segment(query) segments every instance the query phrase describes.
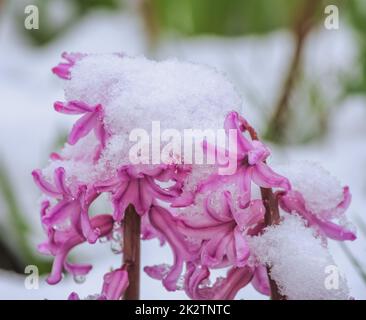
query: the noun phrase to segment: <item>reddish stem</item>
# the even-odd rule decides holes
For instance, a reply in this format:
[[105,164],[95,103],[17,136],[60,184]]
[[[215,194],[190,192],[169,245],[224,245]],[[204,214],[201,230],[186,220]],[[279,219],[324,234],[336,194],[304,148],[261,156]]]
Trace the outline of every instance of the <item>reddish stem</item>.
[[[275,196],[271,188],[260,188],[263,204],[265,208],[265,226],[269,226],[277,224],[280,222],[280,217],[277,198]],[[275,281],[271,278],[270,274],[271,272],[270,267],[267,267],[267,272],[269,280],[270,285],[271,297],[272,300],[285,300],[285,297],[280,294],[278,287]],[[245,129],[249,132],[251,139],[254,140],[258,140],[258,135],[254,128],[247,124]]]
[[125,216],[123,222],[123,262],[127,267],[128,274],[129,280],[129,285],[124,295],[124,300],[139,300],[140,282],[140,235],[141,219],[132,205],[131,205],[126,209]]

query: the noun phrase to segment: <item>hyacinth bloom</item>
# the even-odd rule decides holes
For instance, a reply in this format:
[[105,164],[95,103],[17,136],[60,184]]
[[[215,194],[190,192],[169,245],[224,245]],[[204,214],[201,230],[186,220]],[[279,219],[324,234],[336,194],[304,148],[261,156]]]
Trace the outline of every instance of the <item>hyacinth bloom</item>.
[[[227,176],[218,172],[201,181],[195,191],[197,193],[204,192],[213,185],[217,185],[231,183],[237,184],[240,191],[240,202],[242,207],[246,207],[251,199],[251,183],[253,182],[258,186],[264,188],[281,188],[285,190],[290,190],[290,184],[287,178],[274,172],[265,162],[270,153],[269,149],[263,143],[258,140],[250,140],[243,134],[253,130],[248,122],[236,112],[230,112],[225,119],[224,128],[228,135],[230,131],[236,132],[236,153],[231,150],[226,150],[219,147],[214,147],[207,143],[203,147],[207,153],[222,159],[227,155],[234,158],[230,160],[237,162],[237,169],[235,173]],[[191,192],[185,192],[172,204],[176,207],[184,207],[194,203],[194,194]]]
[[164,165],[153,168],[146,168],[137,165],[135,166],[124,166],[119,169],[116,177],[110,179],[96,184],[95,187],[99,192],[110,192],[112,195],[112,201],[114,208],[114,217],[116,221],[121,221],[128,206],[131,204],[133,205],[138,214],[142,215],[146,213],[157,199],[169,202],[175,198],[179,194],[175,187],[175,186],[165,189],[159,186],[156,182],[157,181],[163,182],[164,181],[170,180],[174,173],[174,168],[169,168]]
[[[62,278],[62,274],[63,268],[75,276],[82,276],[87,274],[91,270],[92,266],[90,265],[81,265],[73,264],[67,261],[68,254],[73,248],[87,241],[86,238],[81,235],[79,230],[75,229],[75,225],[71,224],[69,226],[65,226],[61,229],[48,228],[46,231],[48,235],[48,240],[38,246],[39,251],[45,254],[53,255],[55,257],[51,274],[46,281],[50,284],[57,284]],[[98,230],[100,238],[106,236],[111,233],[113,226],[113,218],[109,215],[99,215],[91,218],[91,226]],[[42,211],[44,212],[50,204],[46,202],[43,205]]]
[[241,267],[245,266],[250,255],[250,252],[245,239],[244,233],[249,233],[262,223],[264,219],[265,210],[261,200],[254,200],[244,209],[234,207],[232,196],[229,192],[224,192],[222,196],[222,207],[218,210],[210,207],[209,199],[206,199],[202,216],[196,219],[190,219],[186,216],[182,218],[178,229],[185,235],[203,241],[200,249],[201,259],[201,263],[209,267],[224,267],[230,265]]
[[[285,234],[298,229],[311,245],[303,247],[293,239],[293,246],[303,261],[308,256],[310,266],[319,283],[313,285],[312,297],[329,297],[317,285],[322,282],[321,271],[311,259],[312,252],[316,253],[317,261],[333,263],[325,246],[320,246],[312,231],[316,230],[321,237],[339,240],[354,240],[355,234],[347,228],[334,223],[333,219],[343,217],[351,198],[348,188],[332,190],[335,182],[321,175],[324,182],[314,193],[308,182],[272,168],[267,161],[270,155],[270,149],[259,140],[250,124],[239,114],[242,102],[231,83],[223,76],[210,68],[174,60],[156,62],[140,57],[130,57],[121,54],[99,55],[75,53],[63,53],[65,61],[51,70],[64,81],[65,102],[55,102],[54,109],[60,113],[80,116],[70,131],[67,142],[62,150],[51,155],[49,166],[42,170],[33,170],[33,179],[46,198],[41,207],[41,221],[48,240],[38,246],[41,252],[55,257],[48,283],[54,284],[62,280],[62,272],[66,271],[76,276],[86,275],[93,266],[71,263],[68,259],[69,252],[75,247],[85,242],[92,244],[102,238],[112,241],[116,232],[119,243],[129,232],[125,211],[132,207],[132,219],[141,219],[140,232],[136,232],[134,241],[157,239],[171,248],[173,260],[170,266],[167,260],[156,266],[145,266],[144,271],[151,277],[160,281],[168,291],[183,290],[191,299],[234,299],[239,290],[250,284],[261,294],[271,295],[270,280],[278,283],[282,295],[289,299],[308,295],[305,290],[296,289],[296,257],[289,261]],[[231,174],[221,174],[222,164],[205,165],[184,163],[185,158],[175,153],[178,146],[167,143],[169,158],[183,160],[169,163],[136,163],[128,156],[131,149],[130,133],[136,128],[147,131],[157,119],[162,129],[174,128],[178,131],[190,128],[224,129],[228,139],[233,132],[236,139],[235,152],[206,142],[201,146],[205,153],[222,159],[227,158],[237,166]],[[129,272],[132,263],[127,263],[106,275],[101,293],[91,297],[101,300],[118,300],[124,295],[132,281]],[[265,225],[269,213],[267,200],[259,193],[263,189],[274,190],[281,209],[280,226]],[[108,214],[90,214],[90,208],[101,195],[106,195],[113,208]],[[219,277],[211,286],[209,277],[212,271],[227,268],[225,277]],[[310,168],[305,177],[317,175],[317,169]],[[345,298],[347,290],[335,294],[334,298]],[[68,299],[77,301],[80,297],[73,292]],[[305,225],[296,214],[305,219]],[[289,219],[285,212],[292,213]],[[266,250],[273,245],[274,250]]]
[[87,188],[85,185],[75,185],[72,189],[67,186],[65,179],[65,169],[61,167],[55,170],[54,177],[54,184],[50,183],[42,177],[42,173],[38,170],[33,171],[32,175],[35,182],[45,194],[58,200],[57,204],[45,212],[42,218],[42,223],[49,229],[70,222],[75,225],[75,229],[79,231],[90,243],[95,243],[100,235],[100,231],[96,228],[93,228],[89,217],[88,210],[89,207],[92,202],[97,196],[96,192]]
[[226,116],[224,127],[226,131],[235,130],[237,134],[237,153],[236,158],[240,168],[240,164],[247,164],[248,168],[245,174],[246,180],[244,183],[245,187],[249,190],[248,183],[249,177],[259,186],[265,188],[274,188],[278,187],[287,190],[289,189],[289,181],[284,177],[275,173],[265,162],[270,154],[269,150],[260,140],[253,140],[251,141],[242,134],[253,129],[243,117],[239,116],[237,112],[232,112]]

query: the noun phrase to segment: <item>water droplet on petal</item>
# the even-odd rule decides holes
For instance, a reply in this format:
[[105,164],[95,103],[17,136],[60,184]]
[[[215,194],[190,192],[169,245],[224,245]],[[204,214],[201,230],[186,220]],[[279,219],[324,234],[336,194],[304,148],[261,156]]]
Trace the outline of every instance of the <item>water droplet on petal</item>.
[[75,282],[75,283],[80,284],[84,283],[86,280],[86,279],[85,275],[74,275],[73,278]]
[[111,250],[114,254],[118,254],[122,253],[123,249],[123,247],[121,243],[122,242],[116,241],[111,241]]
[[100,237],[99,240],[100,243],[107,243],[109,241],[108,237]]
[[183,276],[179,277],[179,278],[176,285],[176,289],[179,290],[183,290],[184,288],[184,280],[185,280]]
[[86,296],[84,300],[97,300],[101,297],[100,296],[99,294],[92,294],[87,296]]
[[115,230],[117,231],[113,231],[112,235],[112,239],[119,242],[120,240],[121,242],[122,236],[120,230]]

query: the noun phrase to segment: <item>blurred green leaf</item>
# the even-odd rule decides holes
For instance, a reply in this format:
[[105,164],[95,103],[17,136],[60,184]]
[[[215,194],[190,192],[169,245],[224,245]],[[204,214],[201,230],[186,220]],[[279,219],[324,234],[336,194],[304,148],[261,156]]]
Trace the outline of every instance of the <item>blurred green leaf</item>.
[[246,1],[238,0],[173,0],[150,0],[154,3],[161,27],[170,31],[176,31],[186,35],[211,34],[229,36],[243,35],[253,33],[263,33],[272,31],[279,28],[287,28],[293,21],[293,15],[297,13],[298,6],[303,4],[304,0],[279,0],[275,1],[261,0],[250,0]]
[[7,233],[11,232],[11,237],[8,239],[14,239],[15,244],[14,246],[16,249],[15,255],[19,258],[24,266],[32,264],[38,266],[40,274],[50,271],[50,262],[37,256],[31,245],[30,246],[29,238],[31,231],[24,217],[18,204],[19,203],[7,172],[4,166],[0,162],[0,192],[4,201],[8,213],[7,218],[8,225],[6,227],[2,227]]

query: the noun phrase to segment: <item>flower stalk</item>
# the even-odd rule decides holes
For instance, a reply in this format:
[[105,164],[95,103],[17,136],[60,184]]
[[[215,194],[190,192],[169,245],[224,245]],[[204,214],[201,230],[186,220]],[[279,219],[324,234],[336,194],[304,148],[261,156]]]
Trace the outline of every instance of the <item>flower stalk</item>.
[[124,300],[139,300],[140,290],[140,237],[141,219],[132,205],[129,205],[125,212],[125,216],[123,222],[123,263],[127,266],[129,285],[126,290],[124,296]]
[[[268,226],[279,224],[280,220],[280,216],[279,211],[278,202],[271,188],[262,188],[261,186],[260,190],[263,203],[265,210],[265,215],[264,217],[265,225]],[[285,297],[280,294],[277,284],[270,276],[270,267],[267,266],[267,272],[269,281],[270,289],[270,295],[272,300],[285,300]],[[254,128],[249,125],[248,124],[247,129],[253,141],[254,140],[258,140],[258,135]]]

